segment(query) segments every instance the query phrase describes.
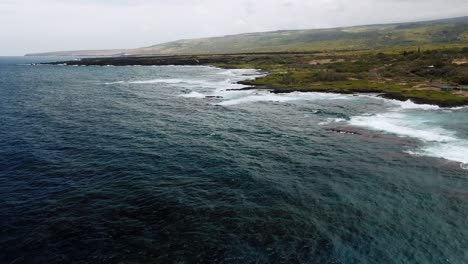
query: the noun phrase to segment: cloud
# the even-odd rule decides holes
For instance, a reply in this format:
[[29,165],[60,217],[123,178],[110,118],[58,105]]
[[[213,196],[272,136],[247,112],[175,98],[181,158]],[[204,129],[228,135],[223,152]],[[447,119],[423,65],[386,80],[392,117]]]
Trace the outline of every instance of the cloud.
[[423,20],[428,19],[467,15],[468,1],[464,0],[316,0],[242,0],[238,1],[208,0],[69,0],[1,0],[0,5],[0,54],[20,54],[32,52],[78,49],[129,48],[145,46],[178,39],[214,36],[259,31],[286,29],[329,27],[364,24]]

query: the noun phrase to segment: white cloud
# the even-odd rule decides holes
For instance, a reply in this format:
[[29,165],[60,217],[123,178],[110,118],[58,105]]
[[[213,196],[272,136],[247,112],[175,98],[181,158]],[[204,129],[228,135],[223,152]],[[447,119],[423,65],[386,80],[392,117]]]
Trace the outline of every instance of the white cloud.
[[468,1],[464,0],[326,0],[241,0],[237,1],[207,0],[147,0],[15,0],[1,0],[0,5],[0,54],[19,54],[31,52],[79,49],[130,48],[150,45],[171,40],[270,30],[325,27],[418,20],[467,15]]

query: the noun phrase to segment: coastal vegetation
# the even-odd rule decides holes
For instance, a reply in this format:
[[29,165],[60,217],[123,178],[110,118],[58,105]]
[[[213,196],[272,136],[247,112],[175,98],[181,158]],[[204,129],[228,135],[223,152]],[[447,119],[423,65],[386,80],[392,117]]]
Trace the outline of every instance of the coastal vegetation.
[[233,68],[262,68],[270,73],[264,77],[249,81],[244,81],[243,84],[252,85],[262,88],[271,89],[276,92],[307,91],[333,92],[344,93],[382,93],[385,97],[404,100],[409,99],[421,103],[431,103],[446,106],[464,105],[468,103],[468,48],[449,48],[433,46],[429,49],[418,47],[414,47],[403,50],[375,50],[363,52],[337,52],[313,54],[280,55],[268,58],[246,59],[242,61],[231,61],[227,63],[213,63],[217,66]]
[[255,53],[235,54],[203,55],[169,56],[122,57],[102,58],[93,58],[63,62],[57,62],[52,64],[83,65],[113,65],[117,66],[132,65],[208,65],[227,68],[254,68],[261,69],[268,73],[264,77],[240,82],[251,87],[245,89],[268,89],[276,93],[284,93],[296,91],[307,92],[368,93],[380,93],[383,97],[401,100],[410,99],[417,103],[428,103],[443,106],[458,106],[468,104],[468,47],[434,45],[430,46],[370,50],[330,52]]
[[427,103],[445,106],[468,105],[468,17],[458,18],[424,22],[383,25],[374,25],[332,29],[283,31],[246,34],[224,37],[173,42],[131,51],[134,55],[82,59],[77,61],[57,62],[72,65],[208,65],[229,68],[252,68],[261,69],[268,73],[262,78],[241,82],[256,89],[268,89],[278,93],[298,91],[309,92],[314,91],[344,93],[380,93],[382,97],[404,100],[410,99],[417,103]]
[[135,49],[109,50],[92,50],[56,52],[29,54],[44,56],[50,55],[59,56],[125,56],[158,55],[226,54],[239,53],[280,52],[304,52],[351,51],[388,48],[395,49],[406,49],[413,46],[468,45],[468,17],[460,17],[431,21],[374,25],[321,29],[287,30],[251,33],[208,38],[181,40]]

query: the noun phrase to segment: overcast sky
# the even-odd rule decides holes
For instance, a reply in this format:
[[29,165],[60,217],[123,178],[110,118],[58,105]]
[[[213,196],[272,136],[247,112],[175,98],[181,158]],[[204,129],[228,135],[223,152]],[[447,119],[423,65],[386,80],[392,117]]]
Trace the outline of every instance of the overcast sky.
[[25,53],[85,49],[136,48],[179,39],[214,36],[239,33],[291,29],[332,27],[376,23],[415,21],[468,15],[468,0],[0,0],[0,55],[21,55]]

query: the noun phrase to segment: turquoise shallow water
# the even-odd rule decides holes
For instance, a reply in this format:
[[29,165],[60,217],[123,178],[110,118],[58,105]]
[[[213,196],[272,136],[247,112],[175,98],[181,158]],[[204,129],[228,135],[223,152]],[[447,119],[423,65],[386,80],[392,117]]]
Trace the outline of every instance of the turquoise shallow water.
[[380,99],[370,96],[355,96],[318,93],[277,95],[259,91],[227,91],[243,87],[234,82],[262,74],[253,70],[226,70],[209,67],[88,67],[30,66],[25,64],[45,60],[41,58],[0,58],[0,263],[385,263],[468,263],[468,171],[464,169],[468,153],[468,109],[446,109]]

